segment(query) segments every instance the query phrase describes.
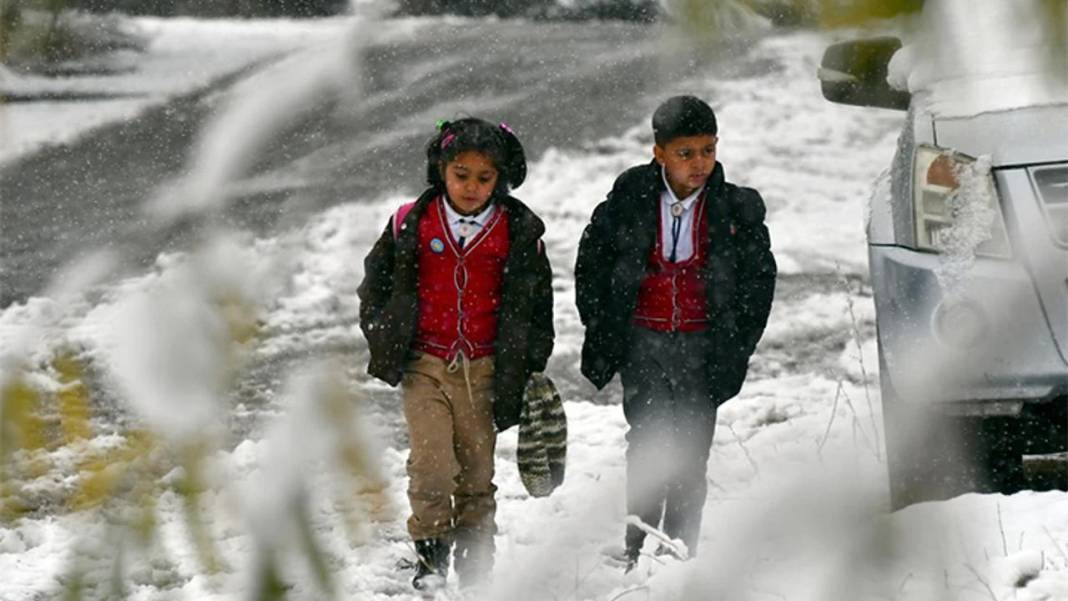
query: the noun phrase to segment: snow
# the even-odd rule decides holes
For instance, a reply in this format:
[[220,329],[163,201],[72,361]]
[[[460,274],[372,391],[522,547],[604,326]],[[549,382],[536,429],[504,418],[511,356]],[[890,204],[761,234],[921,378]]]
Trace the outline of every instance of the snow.
[[[82,101],[7,103],[0,106],[0,162],[6,162],[46,145],[68,142],[98,127],[131,119],[171,98],[202,89],[230,75],[290,56],[289,60],[298,60],[301,53],[314,53],[338,46],[338,39],[348,36],[353,30],[355,17],[339,17],[310,20],[272,19],[203,19],[138,17],[122,19],[127,33],[149,41],[143,54],[125,50],[111,58],[111,73],[52,78],[17,73],[0,66],[0,91],[27,96],[61,93],[114,95],[112,99]],[[410,18],[376,33],[384,39],[391,35],[408,35],[426,22]]]
[[[982,10],[975,10],[969,0],[938,0],[925,3],[923,25],[916,39],[894,55],[887,80],[896,87],[916,94],[927,112],[938,118],[965,117],[987,112],[1009,110],[1018,108],[1068,103],[1068,58],[1065,54],[1066,35],[1063,10],[1044,0],[985,3]],[[1061,23],[1055,16],[1059,12]]]
[[946,200],[947,208],[954,219],[951,225],[941,232],[936,243],[942,253],[935,273],[948,297],[960,294],[961,283],[965,281],[974,264],[977,250],[981,244],[991,239],[995,224],[998,232],[1003,229],[1002,220],[992,183],[990,156],[982,155],[975,162],[956,165],[954,170],[961,187]]
[[[531,601],[550,599],[769,599],[1035,600],[1068,598],[1068,496],[1061,492],[966,496],[887,514],[871,300],[845,283],[800,296],[779,296],[742,394],[720,408],[699,555],[689,563],[644,555],[637,570],[624,576],[602,551],[622,541],[625,425],[620,407],[568,398],[568,477],[549,498],[528,498],[515,468],[516,431],[506,432],[498,442],[498,578],[479,599]],[[39,450],[18,460],[52,467],[21,491],[47,499],[55,511],[0,522],[0,600],[22,601],[53,593],[76,576],[107,584],[117,549],[123,549],[129,599],[255,599],[252,581],[274,561],[293,598],[323,597],[315,567],[295,542],[302,528],[310,528],[337,597],[375,601],[419,599],[395,564],[413,553],[406,534],[405,450],[392,443],[371,412],[369,396],[396,394],[379,384],[338,378],[353,367],[317,363],[280,377],[270,425],[231,448],[219,446],[203,459],[199,514],[223,569],[212,575],[203,570],[204,552],[187,523],[186,469],[156,474],[158,534],[145,540],[120,526],[121,507],[79,511],[62,506],[86,459],[123,445],[120,435],[98,436],[83,445]],[[362,275],[360,260],[403,198],[389,193],[373,202],[332,207],[292,230],[259,240],[223,231],[195,253],[160,256],[148,274],[109,285],[93,299],[72,292],[31,299],[0,312],[0,356],[29,356],[30,374],[41,387],[56,385],[47,365],[54,349],[68,345],[112,368],[142,422],[179,440],[210,433],[227,419],[211,406],[235,361],[269,360],[331,345],[356,346],[355,287]],[[783,65],[785,72],[692,84],[715,105],[722,129],[720,157],[730,180],[760,189],[769,205],[768,224],[784,276],[864,277],[866,200],[892,154],[902,116],[836,106],[821,99],[813,72],[827,37],[799,31],[765,38],[753,52]],[[534,163],[519,195],[553,226],[544,238],[556,274],[557,357],[577,357],[583,334],[574,305],[571,266],[587,217],[622,169],[648,159],[649,135],[644,122],[585,148],[552,149]],[[136,19],[154,42],[125,87],[145,94],[144,104],[202,86],[220,75],[297,46],[321,54],[349,26],[342,20],[258,23]],[[5,147],[9,159],[44,144],[85,134],[78,104],[41,107],[50,125]],[[251,323],[263,343],[237,349],[204,337]],[[100,103],[102,120],[127,119],[145,107]],[[830,339],[846,343],[832,351],[820,346]],[[188,76],[162,80],[164,68]],[[453,587],[437,598],[461,598]]]
[[109,338],[103,350],[104,363],[115,376],[122,394],[152,429],[181,441],[205,436],[225,423],[218,399],[223,393],[233,371],[239,367],[228,339],[252,317],[246,315],[252,298],[268,291],[263,284],[272,281],[263,274],[269,267],[235,243],[220,241],[206,246],[190,261],[178,263],[153,280],[151,286],[122,299],[112,307],[100,331]]

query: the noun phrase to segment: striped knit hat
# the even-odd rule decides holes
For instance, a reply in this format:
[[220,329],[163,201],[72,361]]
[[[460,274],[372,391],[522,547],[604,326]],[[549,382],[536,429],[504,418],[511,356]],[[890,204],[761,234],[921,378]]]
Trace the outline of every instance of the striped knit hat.
[[548,496],[563,482],[565,470],[567,435],[566,417],[560,396],[551,380],[543,373],[533,373],[527,383],[519,426],[517,458],[521,479],[529,494],[534,497]]

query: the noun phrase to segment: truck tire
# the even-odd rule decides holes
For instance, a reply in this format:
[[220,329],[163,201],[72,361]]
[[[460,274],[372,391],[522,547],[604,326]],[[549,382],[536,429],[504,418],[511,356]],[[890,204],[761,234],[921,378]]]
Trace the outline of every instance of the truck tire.
[[896,395],[883,369],[880,376],[881,383],[884,429],[891,510],[897,510],[914,503],[946,499],[969,492],[1012,494],[1025,487],[1021,449],[1015,426],[1018,420],[1012,418],[947,415],[941,407],[908,402]]

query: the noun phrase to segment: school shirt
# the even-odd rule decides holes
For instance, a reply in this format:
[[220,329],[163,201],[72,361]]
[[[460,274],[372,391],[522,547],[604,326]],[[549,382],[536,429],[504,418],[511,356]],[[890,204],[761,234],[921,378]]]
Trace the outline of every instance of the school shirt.
[[495,203],[489,202],[483,210],[475,215],[465,216],[458,213],[444,197],[442,201],[445,209],[446,219],[453,239],[459,242],[461,238],[465,238],[465,243],[477,235],[494,214]]
[[661,175],[665,185],[665,190],[661,194],[661,211],[660,228],[662,255],[665,260],[670,260],[673,240],[672,232],[674,217],[671,211],[671,206],[677,202],[681,202],[683,207],[677,241],[675,262],[682,262],[692,257],[694,252],[692,231],[694,226],[695,205],[697,200],[704,190],[704,186],[680,201],[673,191],[667,179],[665,167],[661,167]]

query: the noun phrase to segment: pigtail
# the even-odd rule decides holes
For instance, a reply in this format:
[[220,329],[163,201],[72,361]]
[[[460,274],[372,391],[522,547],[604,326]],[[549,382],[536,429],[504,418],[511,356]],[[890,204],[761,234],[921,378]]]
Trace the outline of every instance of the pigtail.
[[509,186],[513,189],[518,188],[525,180],[527,169],[524,150],[517,136],[510,126],[503,122],[498,125],[504,141],[505,154],[503,167],[506,173]]
[[426,147],[427,163],[426,179],[428,184],[433,187],[440,190],[444,190],[444,181],[440,169],[440,165],[444,148],[444,140],[451,135],[451,122],[444,120],[437,121],[437,134],[431,138]]

